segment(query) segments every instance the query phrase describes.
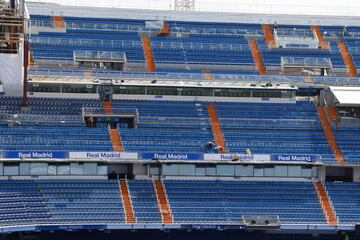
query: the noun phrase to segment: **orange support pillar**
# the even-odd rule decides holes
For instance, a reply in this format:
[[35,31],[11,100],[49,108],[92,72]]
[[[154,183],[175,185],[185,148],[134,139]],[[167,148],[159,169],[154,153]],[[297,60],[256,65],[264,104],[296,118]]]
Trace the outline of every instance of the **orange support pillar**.
[[[115,128],[110,127],[109,130],[110,138],[113,146],[113,150],[119,152],[124,150],[122,145],[121,138],[119,131]],[[112,113],[112,105],[110,101],[104,101],[102,102],[103,108],[105,113]]]
[[64,17],[62,16],[53,16],[52,20],[53,18],[54,27],[57,28],[65,28],[65,26]]
[[146,62],[147,70],[150,72],[154,72],[156,68],[155,67],[155,62],[151,45],[151,42],[149,37],[142,37],[142,39],[144,55]]
[[327,140],[328,143],[336,159],[337,163],[342,164],[344,164],[345,161],[341,151],[337,145],[335,137],[331,128],[330,123],[327,117],[323,106],[320,106],[316,108],[322,125],[323,131]]
[[328,224],[332,225],[336,225],[337,223],[336,213],[335,212],[330,201],[327,193],[323,185],[320,181],[317,181],[314,186],[319,200],[321,206],[326,219]]
[[342,41],[341,40],[338,44],[338,46],[340,50],[344,63],[348,70],[348,75],[351,77],[356,77],[357,75],[357,70],[355,65],[354,65],[349,52],[348,51],[346,46],[344,42]]
[[172,224],[173,222],[173,218],[171,212],[171,211],[166,195],[164,188],[164,186],[162,182],[158,180],[157,180],[153,182],[156,195],[159,209],[161,214],[162,222],[164,224]]
[[132,224],[136,223],[136,219],[135,218],[131,199],[130,194],[126,180],[122,180],[118,183],[121,194],[121,197],[124,209],[125,217],[125,223]]
[[216,107],[214,104],[208,104],[207,106],[208,112],[211,122],[211,126],[214,138],[216,145],[220,147],[224,150],[225,150],[225,143],[222,132],[217,114]]
[[274,48],[276,47],[276,43],[275,38],[274,36],[272,27],[268,24],[262,24],[262,28],[264,32],[264,39],[267,46],[268,47]]
[[166,21],[164,21],[163,24],[163,26],[158,35],[159,36],[166,36],[170,34],[170,27],[168,22]]
[[257,44],[255,40],[249,40],[248,43],[250,47],[253,59],[254,62],[256,66],[259,73],[259,74],[263,75],[266,74],[266,70],[262,57],[260,53],[260,51]]
[[310,26],[311,28],[314,32],[319,42],[319,46],[322,48],[327,49],[329,48],[328,44],[325,40],[321,32],[320,28],[316,25],[312,25]]

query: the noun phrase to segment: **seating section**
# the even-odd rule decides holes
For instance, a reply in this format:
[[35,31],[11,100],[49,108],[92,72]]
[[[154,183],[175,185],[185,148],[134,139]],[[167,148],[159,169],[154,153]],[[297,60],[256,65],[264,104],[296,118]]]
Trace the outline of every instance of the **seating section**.
[[[0,110],[7,115],[0,116],[4,122],[0,125],[0,145],[2,150],[16,150],[29,151],[29,150],[42,151],[112,151],[112,146],[106,124],[98,124],[97,128],[86,128],[81,115],[82,111],[82,107],[101,107],[101,100],[91,99],[84,100],[74,99],[55,99],[30,98],[31,111],[29,112],[19,110],[21,100],[18,98],[9,98],[1,97],[2,104]],[[9,117],[13,121],[17,121],[10,127],[4,124]]]
[[237,104],[233,103],[221,103],[217,104],[217,111],[220,121],[227,148],[229,152],[244,152],[248,147],[252,153],[261,154],[318,154],[322,156],[322,161],[334,163],[335,160],[329,147],[321,126],[314,103],[308,102],[299,102],[296,104],[272,104],[250,103]]
[[336,141],[342,152],[346,160],[346,162],[350,163],[359,164],[360,162],[360,128],[356,128],[338,127],[334,130]]
[[42,196],[52,216],[52,221],[59,224],[67,224],[74,223],[78,224],[103,223],[125,223],[124,210],[120,197],[120,191],[116,180],[40,180],[37,181],[39,192]]
[[39,193],[37,185],[34,181],[22,180],[0,180],[0,226],[11,225],[18,225],[41,224],[48,224],[52,217],[50,212],[45,203],[43,196]]
[[[220,122],[226,145],[226,149],[231,153],[242,153],[248,148],[255,154],[317,154],[321,156],[323,162],[336,162],[324,136],[313,102],[300,102],[296,104],[252,103],[216,103],[217,114]],[[23,112],[19,111],[20,99],[3,97],[4,103],[1,107],[2,114],[2,124],[0,124],[0,145],[3,150],[70,151],[113,151],[108,129],[106,123],[98,123],[96,128],[87,128],[84,123],[81,114],[83,106],[101,108],[101,101],[94,99],[81,100],[73,99],[64,101],[60,99],[44,99],[30,98],[31,112]],[[136,108],[139,113],[137,128],[128,128],[126,124],[120,124],[119,128],[122,144],[126,152],[155,153],[214,153],[216,149],[204,149],[205,144],[210,141],[215,143],[207,110],[207,103],[197,102],[162,101],[145,101],[113,100],[113,108]],[[8,117],[13,121],[12,126],[7,123]],[[355,150],[349,150],[352,154],[356,154]],[[345,144],[343,151],[347,151]]]
[[351,183],[331,182],[327,182],[326,185],[326,189],[328,192],[329,197],[332,203],[338,219],[341,224],[352,223],[356,223],[360,222],[360,201],[359,203],[360,195],[360,183]]
[[153,185],[151,181],[141,180],[129,180],[128,183],[129,190],[137,223],[160,223],[162,222],[160,213]]
[[206,108],[206,104],[191,102],[187,103],[181,102],[168,102],[146,101],[122,101],[117,100],[113,101],[113,108],[124,106],[131,108],[137,108],[139,113],[139,121],[136,129],[121,128],[120,131],[123,145],[127,151],[144,152],[171,153],[195,153],[214,152],[214,150],[206,150],[202,147],[209,141],[214,142],[209,119]]
[[[276,26],[277,36],[283,36],[298,37],[300,43],[294,43],[285,48],[268,48],[263,40],[264,32],[260,24],[236,23],[195,22],[187,21],[169,21],[170,34],[166,36],[158,36],[152,33],[150,39],[157,68],[162,69],[156,71],[173,73],[174,70],[182,72],[207,70],[224,72],[222,74],[257,74],[248,43],[247,38],[256,39],[264,62],[265,67],[274,67],[280,72],[281,57],[307,58],[307,62],[321,58],[329,58],[333,67],[340,70],[333,73],[342,75],[346,69],[338,45],[338,40],[344,39],[349,49],[355,64],[358,65],[360,52],[357,48],[359,37],[359,27],[347,27],[346,37],[342,36],[344,26],[320,26],[321,32],[330,45],[329,49],[309,49],[306,42],[302,43],[301,38],[315,38],[315,34],[308,25],[282,25]],[[145,67],[145,61],[141,39],[141,33],[154,30],[147,25],[145,20],[74,17],[65,16],[66,32],[39,32],[31,35],[31,51],[37,65],[52,62],[62,64],[62,68],[68,64],[72,65],[74,51],[81,50],[118,52],[125,53],[129,68],[144,71]],[[32,20],[43,26],[51,25],[49,16],[31,15]],[[328,35],[333,37],[327,40]]]
[[326,221],[312,184],[311,182],[273,182],[251,181],[227,181],[221,180],[217,181],[201,180],[165,180],[165,186],[175,223],[239,223],[242,219],[242,215],[278,215],[280,219],[281,223],[325,223]]

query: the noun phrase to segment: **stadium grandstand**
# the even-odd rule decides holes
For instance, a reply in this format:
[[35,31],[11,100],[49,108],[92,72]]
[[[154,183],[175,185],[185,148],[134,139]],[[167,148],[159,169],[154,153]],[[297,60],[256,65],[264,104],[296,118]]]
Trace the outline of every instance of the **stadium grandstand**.
[[16,0],[0,0],[0,239],[100,239],[131,238],[180,239],[326,240],[360,240],[360,32],[360,16],[353,16],[208,12],[195,10],[195,1],[175,1],[174,11],[62,5],[53,3]]

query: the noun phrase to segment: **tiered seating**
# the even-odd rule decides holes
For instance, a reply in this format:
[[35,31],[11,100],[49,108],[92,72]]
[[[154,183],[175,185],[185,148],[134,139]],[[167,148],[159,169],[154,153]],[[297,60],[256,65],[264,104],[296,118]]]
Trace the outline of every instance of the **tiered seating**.
[[250,49],[247,44],[247,40],[241,36],[230,36],[218,35],[204,36],[200,34],[192,34],[187,37],[178,38],[174,36],[164,37],[151,37],[154,55],[156,63],[168,63],[182,65],[180,64],[225,65],[246,65],[253,66],[253,63]]
[[331,201],[336,212],[337,217],[340,223],[358,223],[360,220],[360,205],[359,201],[360,197],[360,183],[349,183],[331,182],[327,182],[326,185],[326,189],[328,192]]
[[326,140],[313,103],[305,102],[299,102],[296,104],[268,104],[246,103],[242,104],[228,103],[217,104],[217,111],[220,121],[227,148],[229,152],[244,152],[248,147],[253,153],[262,154],[317,154],[321,155],[323,161],[333,162],[334,158]]
[[122,143],[127,151],[143,152],[172,153],[201,153],[205,151],[202,147],[206,142],[210,141],[214,142],[206,109],[206,105],[200,103],[190,102],[192,103],[170,102],[144,101],[113,101],[113,108],[124,106],[131,108],[137,108],[139,113],[139,121],[136,129],[120,128]]
[[242,215],[278,215],[282,223],[324,223],[325,219],[315,192],[311,182],[272,182],[250,181],[228,181],[186,180],[165,180],[166,191],[171,208],[175,223],[239,223],[242,219]]
[[348,163],[360,163],[360,128],[353,128],[339,127],[335,129],[334,134],[335,132],[336,141],[342,152],[345,158]]
[[151,181],[141,180],[129,180],[128,183],[129,190],[137,223],[160,223],[162,222],[160,213],[153,185]]
[[41,193],[52,216],[53,221],[57,223],[76,223],[80,224],[91,223],[125,223],[124,216],[124,212],[120,197],[120,193],[117,181],[113,180],[38,180],[39,192]]
[[21,180],[0,180],[0,225],[18,225],[41,224],[45,224],[50,222],[51,216],[48,209],[45,204],[42,196],[39,192],[37,186],[33,181]]
[[[22,114],[26,119],[26,115],[37,117],[31,120],[19,120],[19,123],[15,123],[10,127],[0,123],[0,145],[2,150],[24,150],[47,151],[56,151],[60,150],[67,151],[112,151],[112,146],[109,135],[107,125],[98,124],[97,128],[86,128],[81,118],[82,106],[95,107],[101,107],[100,100],[92,99],[88,100],[68,99],[66,101],[59,99],[40,99],[30,98],[31,112],[22,112],[19,110],[20,102],[20,98],[1,98],[2,103],[1,110],[4,113],[19,116],[12,119],[16,121]],[[64,121],[50,121],[54,116]]]

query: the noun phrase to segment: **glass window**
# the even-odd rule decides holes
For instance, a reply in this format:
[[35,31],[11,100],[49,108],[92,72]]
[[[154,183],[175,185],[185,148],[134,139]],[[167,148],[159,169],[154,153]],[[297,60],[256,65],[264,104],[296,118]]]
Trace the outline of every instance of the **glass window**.
[[136,94],[140,95],[145,94],[145,87],[141,86],[117,86],[113,88],[113,93],[116,94]]
[[206,167],[206,176],[215,176],[216,174],[216,168],[214,167]]
[[31,163],[30,168],[30,174],[33,175],[47,175],[48,173],[48,168],[47,170],[48,164],[46,163]]
[[206,174],[206,168],[204,167],[196,167],[196,176],[205,176]]
[[263,177],[264,175],[264,168],[262,167],[254,167],[254,176],[259,177]]
[[312,168],[310,167],[303,167],[302,170],[302,177],[309,178],[313,177],[312,176]]
[[275,166],[275,177],[287,177],[288,175],[288,170],[287,166]]
[[26,176],[30,175],[30,163],[20,163],[20,174],[21,176],[25,176],[26,174]]
[[274,175],[274,171],[275,173],[274,168],[275,167],[265,167],[264,170],[264,176],[267,177],[273,177]]
[[251,92],[250,90],[238,89],[227,88],[223,88],[221,89],[214,89],[214,95],[216,96],[233,97],[249,97],[251,96]]
[[251,165],[244,165],[242,166],[236,166],[235,171],[235,175],[237,176],[248,177],[248,176],[252,177],[253,175],[253,166]]
[[62,84],[62,92],[65,93],[96,93],[96,87],[92,85],[82,84]]
[[97,168],[97,175],[107,175],[108,173],[108,167],[105,165],[98,165]]
[[159,167],[150,167],[150,175],[153,175],[158,176],[159,174]]
[[252,92],[253,92],[252,95],[253,97],[270,98],[281,98],[281,90],[265,90],[257,89],[253,89]]
[[0,163],[0,175],[3,175],[3,163]]
[[60,175],[70,175],[70,165],[61,165],[57,167],[57,174]]
[[55,165],[48,165],[48,175],[57,175],[57,166]]
[[179,167],[179,175],[182,176],[194,176],[195,174],[195,165],[193,164],[182,164],[178,165]]
[[179,174],[179,169],[178,165],[174,164],[171,164],[169,165],[166,164],[162,166],[162,170],[164,175],[173,176],[178,176]]
[[234,176],[234,165],[218,165],[216,166],[217,170],[217,175],[220,176]]
[[193,88],[185,87],[183,88],[178,88],[178,90],[182,96],[212,96],[213,94],[213,90],[209,88]]
[[84,173],[84,168],[83,164],[73,163],[71,163],[70,166],[71,168],[70,169],[71,175],[83,175]]
[[32,83],[30,84],[29,85],[29,92],[59,92],[60,94],[60,84],[42,83]]
[[8,164],[4,165],[4,175],[7,176],[15,176],[19,175],[19,165],[15,164]]
[[147,95],[178,95],[178,92],[176,87],[147,87]]
[[84,175],[96,175],[97,173],[97,164],[95,163],[84,163]]
[[288,166],[288,176],[291,177],[301,177],[302,173],[302,171],[301,166]]

